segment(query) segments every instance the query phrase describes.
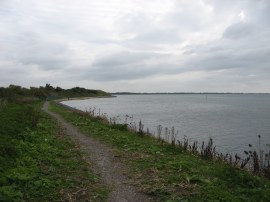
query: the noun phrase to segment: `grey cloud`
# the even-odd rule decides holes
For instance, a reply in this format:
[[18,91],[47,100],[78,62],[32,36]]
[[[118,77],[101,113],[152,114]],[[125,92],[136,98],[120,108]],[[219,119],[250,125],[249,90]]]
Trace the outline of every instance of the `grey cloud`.
[[67,60],[67,58],[63,59],[51,58],[53,57],[44,58],[44,56],[34,56],[30,58],[24,58],[21,62],[26,65],[36,65],[40,68],[41,68],[45,70],[60,69],[64,68],[69,64]]
[[238,9],[238,8],[243,6],[244,5],[245,5],[251,1],[254,1],[252,0],[241,1],[229,0],[224,1],[214,0],[205,0],[202,2],[204,2],[208,5],[212,6],[212,7],[215,11],[220,13],[221,12],[227,12],[229,8],[230,9],[236,9],[234,8]]
[[187,1],[174,1],[174,10],[166,16],[165,22],[170,23],[172,23],[177,26],[177,27],[182,33],[184,32],[197,31],[202,27],[204,23],[204,19],[201,17],[204,16],[204,11],[202,8],[200,3],[196,3],[194,4]]
[[[93,67],[88,70],[87,76],[91,77],[91,79],[104,81],[129,80],[139,79],[153,76],[159,74],[169,74],[175,70],[172,63],[170,64],[169,58],[167,54],[163,54],[143,52],[138,53],[124,52],[118,52],[120,53],[113,54],[105,57],[97,58],[92,65]],[[156,61],[160,61],[157,63]]]
[[157,57],[158,54],[148,53],[140,53],[122,52],[118,52],[120,53],[116,53],[103,57],[105,56],[102,56],[94,61],[93,64],[94,67],[105,67],[120,66],[134,64],[138,63],[150,58]]
[[141,33],[145,33],[149,32],[149,30],[155,29],[155,26],[152,19],[147,15],[145,13],[135,12],[136,13],[131,13],[124,15],[115,22],[114,25],[118,27],[121,30],[125,32],[129,32],[129,33],[137,35]]
[[53,69],[62,68],[66,66],[70,62],[69,57],[67,53],[67,46],[59,41],[54,40],[46,38],[33,31],[18,31],[15,36],[11,34],[11,36],[6,37],[4,44],[6,49],[1,51],[0,58],[5,59],[26,65],[36,65],[41,68],[46,69]]
[[[185,65],[189,67],[190,70],[217,71],[222,70],[228,71],[235,70],[242,71],[242,74],[246,76],[251,73],[260,77],[267,76],[269,77],[270,58],[266,55],[270,55],[270,38],[269,40],[270,33],[270,29],[262,23],[262,16],[266,17],[270,13],[265,11],[269,8],[270,2],[265,1],[261,1],[257,3],[253,1],[248,1],[239,3],[234,7],[236,15],[241,11],[244,10],[246,17],[245,21],[233,23],[226,28],[223,33],[222,38],[214,40],[206,44],[194,46],[187,46],[184,53],[187,55]],[[215,6],[214,8],[222,12],[222,11],[227,12],[227,7],[231,6],[225,2],[220,3],[216,1],[211,1]],[[225,4],[223,9],[223,3]]]
[[181,40],[180,33],[179,35],[177,30],[164,30],[156,29],[156,30],[140,35],[137,36],[130,40],[128,41],[132,43],[136,43],[155,44],[172,44],[179,43]]
[[[269,70],[270,64],[270,60],[268,56],[266,56],[270,54],[270,47],[255,48],[243,46],[238,44],[234,46],[228,45],[226,40],[216,41],[217,48],[214,52],[212,51],[214,46],[213,44],[208,46],[197,47],[197,51],[194,49],[192,49],[196,54],[192,56],[186,60],[186,66],[188,66],[190,70],[216,71],[221,70],[228,70],[237,69],[241,71],[244,75],[250,74],[250,72],[261,75],[266,73],[270,75],[269,73],[270,69]],[[244,44],[248,43],[252,43],[253,41],[246,40]],[[223,44],[223,48],[219,47]]]
[[84,78],[93,79],[91,80],[100,81],[111,81],[128,80],[132,80],[144,78],[151,76],[155,74],[156,73],[151,70],[148,70],[139,65],[132,65],[127,68],[119,67],[113,67],[109,68],[109,67],[104,68],[100,68],[92,70],[89,70],[84,76]]
[[149,16],[143,13],[136,13],[132,14],[128,14],[121,17],[115,24],[119,28],[131,36],[126,39],[124,39],[122,44],[133,48],[137,46],[142,47],[152,46],[152,49],[158,45],[165,44],[173,44],[181,42],[182,38],[178,28],[172,27],[170,23],[163,21],[166,16],[160,16],[160,20],[156,21],[154,17]]
[[269,22],[270,16],[270,1],[268,0],[262,0],[254,2],[255,1],[249,0],[247,5],[249,9],[246,9],[246,12],[249,17],[249,20],[258,25],[263,27],[264,28],[268,28],[264,26],[270,26],[270,20]]
[[[233,83],[249,83],[252,77],[257,83],[260,79],[266,84],[266,79],[270,80],[270,63],[269,59],[270,51],[270,23],[270,1],[266,0],[256,1],[252,0],[240,1],[229,0],[223,1],[215,0],[189,1],[169,0],[173,6],[158,11],[147,8],[141,8],[140,1],[125,1],[127,7],[120,8],[123,2],[119,1],[117,9],[106,7],[106,2],[96,3],[92,6],[94,1],[70,1],[72,6],[60,4],[56,1],[15,1],[1,0],[0,5],[0,58],[1,82],[11,83],[12,79],[24,82],[25,74],[44,74],[49,81],[54,76],[55,81],[64,81],[72,86],[71,82],[78,82],[83,80],[87,83],[95,82],[101,84],[107,81],[116,83],[121,80],[136,80],[141,79],[150,80],[161,75],[167,78],[168,86],[174,85],[170,80],[171,76],[183,73],[201,72],[203,74],[209,74],[209,78],[214,75],[217,82],[215,86],[218,92],[218,81],[222,77],[223,85]],[[200,88],[200,82],[205,82],[206,87],[208,81],[201,78],[194,78],[194,87]],[[242,10],[245,14],[245,19],[240,19],[239,14]],[[156,4],[154,0],[146,5]],[[161,88],[162,84],[156,88]],[[189,86],[185,86],[188,90]]]
[[239,39],[251,36],[253,35],[255,31],[255,27],[252,24],[244,23],[241,22],[241,23],[234,24],[230,26],[224,31],[223,36],[223,37],[231,39]]

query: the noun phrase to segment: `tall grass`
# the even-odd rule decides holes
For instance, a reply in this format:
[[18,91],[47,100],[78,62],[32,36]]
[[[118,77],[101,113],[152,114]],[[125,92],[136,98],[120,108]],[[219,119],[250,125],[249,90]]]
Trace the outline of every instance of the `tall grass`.
[[0,111],[7,106],[7,102],[8,103],[6,99],[1,99],[0,97]]
[[[237,154],[230,154],[228,153],[224,154],[217,151],[212,138],[207,141],[203,141],[200,145],[198,141],[190,141],[188,137],[186,136],[183,137],[182,140],[177,140],[176,136],[178,135],[178,131],[176,134],[173,126],[169,131],[167,127],[163,132],[164,135],[162,135],[162,127],[160,124],[157,128],[158,138],[160,141],[164,141],[169,143],[174,146],[181,148],[183,150],[199,156],[203,159],[218,161],[223,162],[235,167],[242,169],[246,169],[257,175],[265,177],[270,179],[270,144],[265,144],[263,148],[261,141],[261,137],[262,136],[258,135],[258,140],[259,150],[254,147],[249,143],[249,150],[244,152],[244,157],[241,157]],[[168,134],[170,134],[170,138],[168,138]],[[201,147],[198,146],[201,145]]]

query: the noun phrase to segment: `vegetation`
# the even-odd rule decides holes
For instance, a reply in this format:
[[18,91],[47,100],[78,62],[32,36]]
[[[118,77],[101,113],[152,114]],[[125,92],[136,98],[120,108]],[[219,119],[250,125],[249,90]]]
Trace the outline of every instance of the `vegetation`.
[[[160,125],[158,139],[151,137],[143,130],[144,126],[141,122],[132,130],[125,124],[117,124],[115,120],[109,120],[101,116],[95,117],[95,112],[86,113],[62,107],[56,104],[52,104],[50,109],[60,114],[67,120],[75,125],[84,132],[114,147],[115,155],[131,169],[129,176],[135,185],[145,193],[151,195],[158,201],[268,201],[270,197],[270,181],[259,176],[262,172],[265,177],[269,177],[269,156],[261,150],[257,153],[253,151],[250,144],[250,151],[246,151],[248,161],[252,162],[254,175],[239,168],[246,162],[236,157],[219,156],[216,152],[212,141],[203,145],[200,151],[197,143],[190,145],[187,138],[182,142],[176,142],[174,128],[171,130],[165,129],[165,136]],[[61,130],[52,118],[40,110],[42,103],[39,99],[54,99],[64,97],[107,96],[105,92],[97,90],[90,90],[77,87],[67,90],[47,84],[43,87],[26,89],[19,86],[11,85],[7,88],[0,88],[0,201],[87,201],[105,201],[109,190],[100,181],[83,158],[83,154],[77,146],[64,136]],[[169,139],[168,134],[172,135]]]
[[[0,100],[0,201],[84,201],[88,200],[95,201],[104,201],[108,192],[100,182],[98,177],[91,171],[90,166],[83,159],[83,155],[77,146],[64,136],[62,132],[58,127],[54,120],[44,113],[40,109],[42,103],[37,101],[9,102],[6,100]],[[31,91],[19,88],[10,87],[14,89],[10,92],[15,92],[14,90],[29,92]]]
[[270,184],[269,180],[253,175],[246,171],[229,165],[223,161],[217,161],[212,158],[201,158],[196,154],[185,149],[185,145],[174,146],[164,141],[160,141],[149,136],[145,136],[133,131],[129,131],[127,125],[115,124],[109,124],[109,122],[101,117],[94,117],[87,113],[71,110],[55,104],[51,106],[51,110],[61,114],[64,118],[80,128],[83,132],[95,137],[113,146],[119,158],[127,164],[131,168],[132,172],[130,175],[136,185],[144,192],[154,196],[157,200],[166,201],[268,201],[270,197]]
[[40,86],[39,88],[34,87],[30,87],[30,89],[24,88],[20,86],[16,85],[10,85],[8,88],[0,87],[0,98],[4,98],[10,100],[33,100],[42,99],[42,100],[49,99],[47,100],[63,98],[82,97],[88,97],[105,96],[109,96],[110,94],[100,90],[93,90],[77,87],[76,87],[69,89],[63,89],[60,87],[53,87],[49,84],[46,84],[45,87]]
[[[269,144],[263,145],[261,140],[261,136],[258,135],[259,145],[258,149],[254,148],[249,143],[249,150],[244,152],[245,156],[241,157],[237,155],[239,154],[221,153],[217,151],[212,138],[209,138],[208,142],[203,141],[201,144],[197,141],[190,141],[188,137],[184,136],[182,139],[178,138],[179,132],[173,127],[170,129],[166,127],[164,128],[160,125],[157,126],[157,134],[151,134],[148,128],[144,131],[144,125],[140,120],[138,124],[134,121],[132,116],[125,115],[125,119],[124,124],[117,125],[117,123],[121,123],[121,119],[117,117],[110,118],[105,114],[101,114],[100,111],[96,112],[96,108],[90,108],[87,112],[91,116],[100,118],[107,123],[114,126],[123,127],[136,133],[141,136],[149,135],[156,137],[159,141],[168,143],[175,147],[180,147],[184,151],[191,153],[203,159],[221,162],[237,168],[244,169],[249,171],[256,175],[264,177],[270,179],[270,150],[266,148],[270,146]],[[61,103],[57,104],[62,105]]]

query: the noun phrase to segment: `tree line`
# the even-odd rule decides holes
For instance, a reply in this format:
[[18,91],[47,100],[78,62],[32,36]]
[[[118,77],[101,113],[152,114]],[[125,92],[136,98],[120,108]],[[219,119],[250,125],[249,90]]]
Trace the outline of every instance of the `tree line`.
[[7,87],[0,87],[0,98],[4,98],[9,100],[26,99],[36,99],[47,100],[63,98],[82,97],[86,97],[105,96],[109,96],[110,94],[101,90],[86,89],[86,88],[79,87],[75,87],[68,89],[64,89],[58,86],[56,87],[51,86],[50,84],[46,84],[45,86],[27,88],[12,84]]

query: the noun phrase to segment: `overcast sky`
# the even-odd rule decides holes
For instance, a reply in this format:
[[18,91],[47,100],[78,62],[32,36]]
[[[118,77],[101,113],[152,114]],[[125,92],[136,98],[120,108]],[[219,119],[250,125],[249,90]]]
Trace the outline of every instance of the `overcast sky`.
[[119,91],[148,92],[270,92],[270,0],[265,0],[0,0],[0,86],[15,84],[27,87],[32,86],[43,86],[47,83],[65,88],[77,86],[114,92]]

